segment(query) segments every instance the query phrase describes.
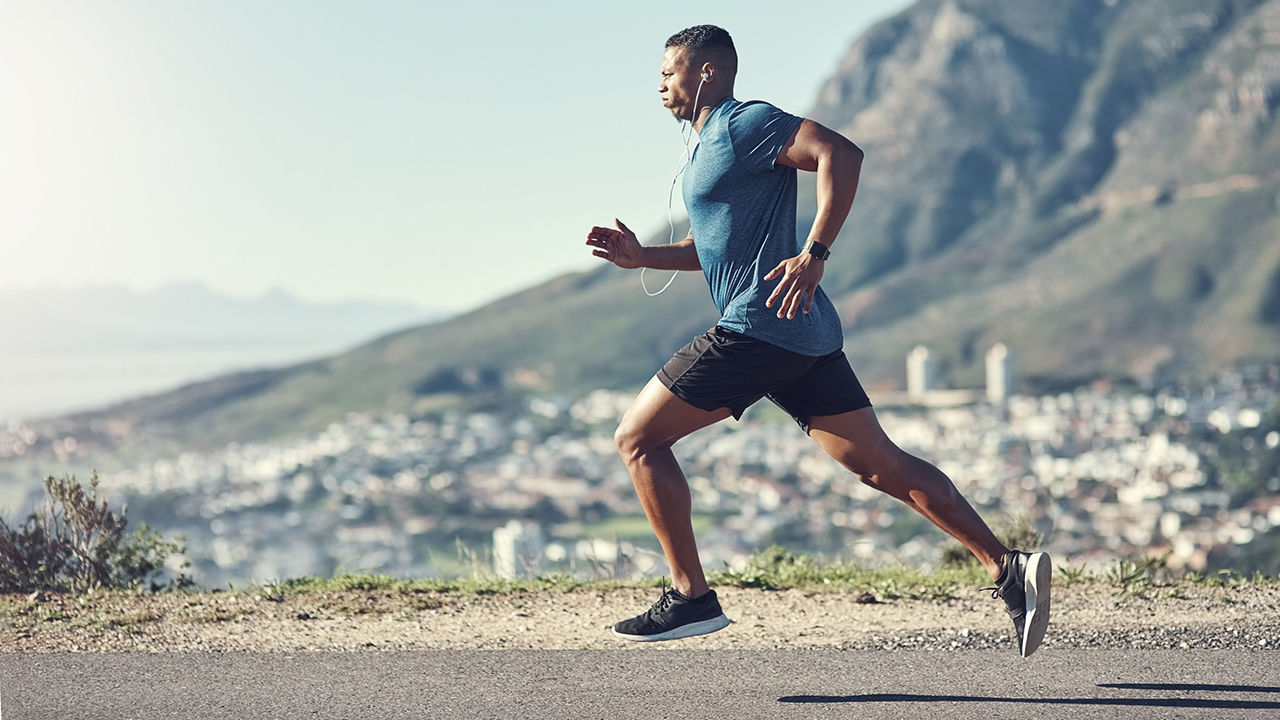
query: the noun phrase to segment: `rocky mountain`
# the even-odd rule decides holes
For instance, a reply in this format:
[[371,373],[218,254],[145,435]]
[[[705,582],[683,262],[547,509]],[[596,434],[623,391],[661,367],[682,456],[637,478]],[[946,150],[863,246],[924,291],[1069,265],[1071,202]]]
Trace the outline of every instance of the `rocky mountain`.
[[[1195,377],[1250,358],[1275,358],[1280,344],[1280,0],[923,0],[858,38],[826,82],[809,115],[849,136],[868,152],[858,199],[823,282],[842,310],[848,354],[870,388],[902,387],[906,350],[921,342],[933,347],[945,382],[977,385],[982,354],[997,340],[1012,347],[1025,380],[1040,389],[1101,377],[1142,380],[1168,374]],[[287,369],[225,377],[97,413],[214,442],[314,427],[349,409],[420,409],[462,393],[479,402],[508,390],[638,386],[681,344],[716,321],[704,284],[695,274],[680,278],[664,296],[650,300],[640,294],[636,275],[605,267],[562,277],[459,317],[398,333],[344,354]],[[801,191],[801,234],[815,213],[811,184]]]
[[1104,375],[1143,379],[1159,373],[1199,374],[1248,357],[1274,357],[1280,348],[1280,225],[1277,221],[1280,157],[1280,3],[1225,0],[1022,2],[1016,0],[926,1],[878,25],[855,43],[824,87],[811,115],[853,137],[868,153],[856,213],[840,243],[842,262],[832,264],[828,288],[840,296],[851,355],[876,375],[895,371],[904,352],[919,341],[934,346],[960,382],[975,382],[982,351],[999,339],[1015,349],[1024,372],[1033,377],[1072,380]]

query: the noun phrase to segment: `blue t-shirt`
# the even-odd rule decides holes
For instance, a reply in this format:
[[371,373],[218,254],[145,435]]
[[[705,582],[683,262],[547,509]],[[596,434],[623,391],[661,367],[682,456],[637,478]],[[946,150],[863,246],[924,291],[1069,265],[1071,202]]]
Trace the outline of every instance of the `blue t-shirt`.
[[763,102],[726,98],[715,107],[699,134],[699,142],[684,175],[682,190],[697,254],[714,301],[721,314],[720,326],[804,355],[819,356],[836,351],[843,345],[843,331],[834,307],[820,286],[809,314],[798,311],[794,319],[778,319],[777,314],[781,299],[770,309],[763,304],[781,279],[762,280],[779,263],[800,253],[801,245],[796,232],[797,170],[774,162],[803,119]]

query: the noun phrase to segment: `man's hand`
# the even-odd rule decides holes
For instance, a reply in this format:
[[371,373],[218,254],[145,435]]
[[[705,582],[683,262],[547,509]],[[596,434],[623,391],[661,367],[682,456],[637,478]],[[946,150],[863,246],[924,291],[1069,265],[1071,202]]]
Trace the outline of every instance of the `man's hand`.
[[779,264],[763,278],[765,282],[781,276],[781,280],[765,302],[765,306],[771,308],[781,296],[777,317],[782,318],[793,319],[803,304],[803,313],[808,313],[812,307],[816,291],[823,274],[824,262],[815,258],[808,253],[802,253]]
[[643,249],[635,234],[619,220],[615,218],[616,229],[594,226],[588,234],[586,244],[594,247],[592,254],[605,259],[622,268],[633,269],[642,266],[641,256]]

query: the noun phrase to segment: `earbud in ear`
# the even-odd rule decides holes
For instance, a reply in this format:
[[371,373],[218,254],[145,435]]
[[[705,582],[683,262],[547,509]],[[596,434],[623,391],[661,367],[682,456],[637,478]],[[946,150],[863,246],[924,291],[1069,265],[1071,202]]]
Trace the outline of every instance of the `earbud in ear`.
[[703,81],[709,81],[710,77],[709,73],[705,72],[703,73],[702,73],[701,77]]

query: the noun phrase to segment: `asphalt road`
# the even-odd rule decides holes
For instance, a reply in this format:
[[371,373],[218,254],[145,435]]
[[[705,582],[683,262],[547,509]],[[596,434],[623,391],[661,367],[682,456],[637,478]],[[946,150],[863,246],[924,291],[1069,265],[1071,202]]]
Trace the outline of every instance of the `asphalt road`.
[[1280,718],[1280,654],[1275,651],[1130,651],[1047,648],[1028,661],[1008,651],[707,651],[630,646],[613,651],[451,651],[271,654],[0,654],[0,720],[150,718],[609,718],[935,718]]

